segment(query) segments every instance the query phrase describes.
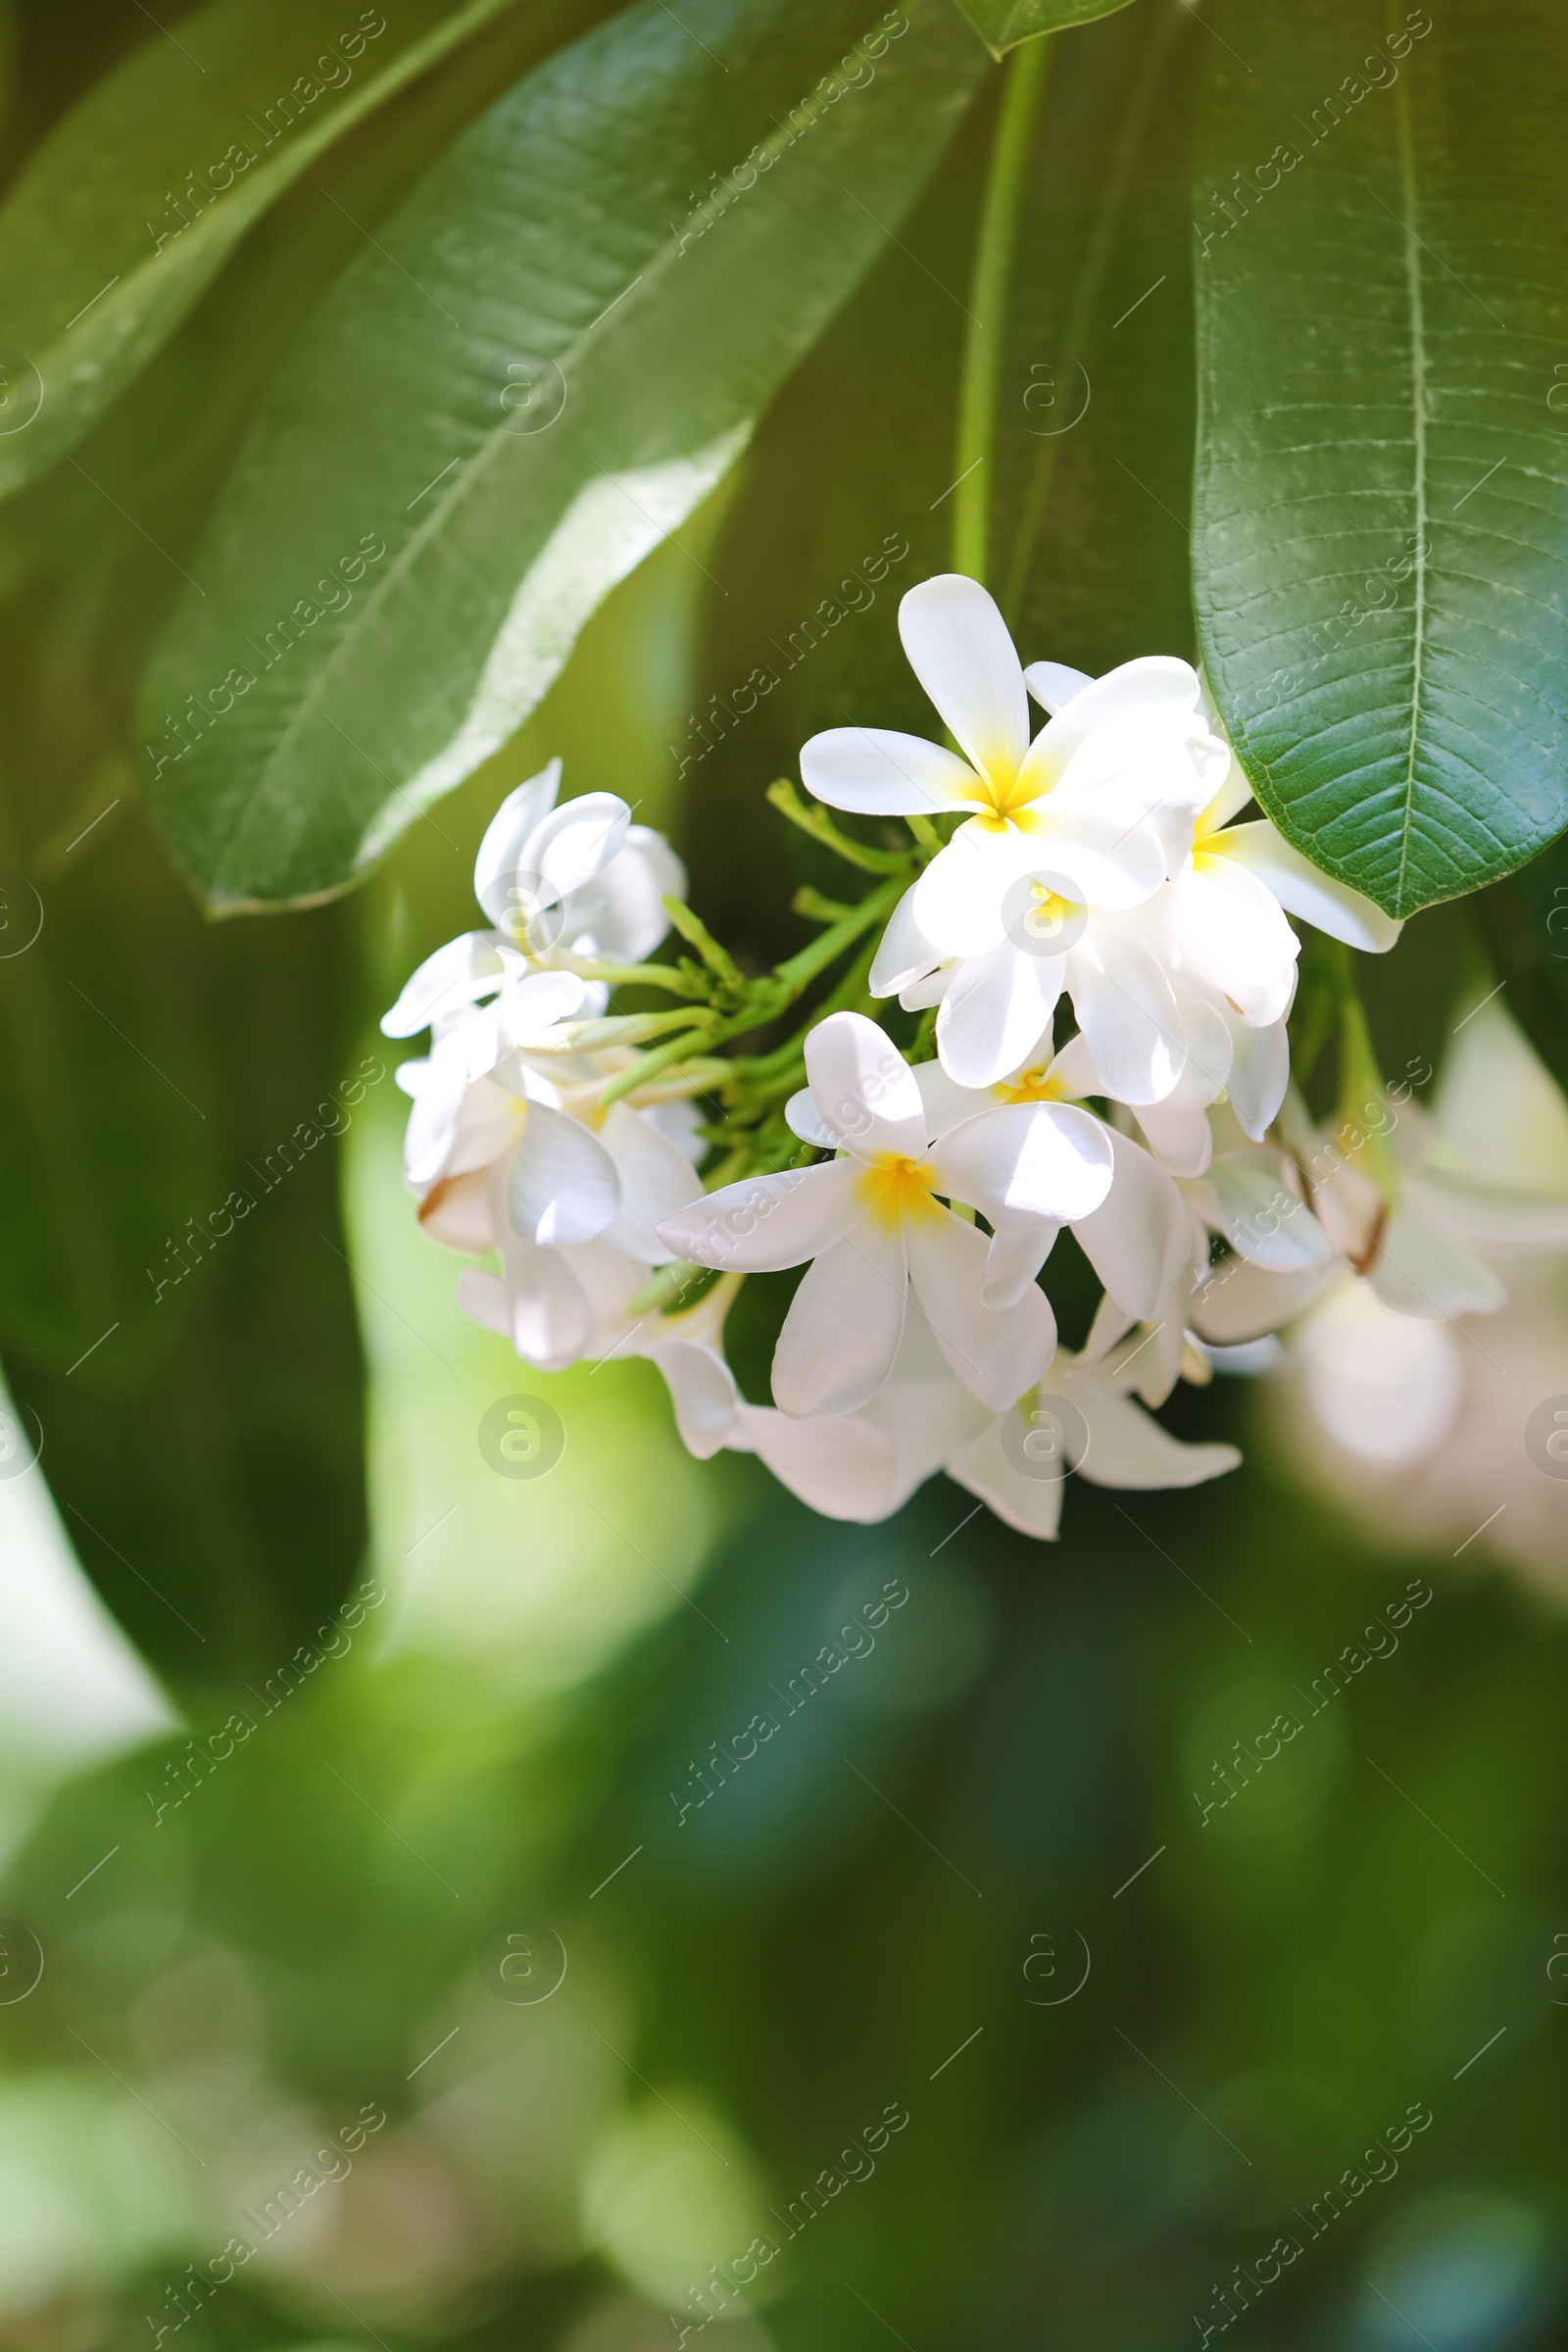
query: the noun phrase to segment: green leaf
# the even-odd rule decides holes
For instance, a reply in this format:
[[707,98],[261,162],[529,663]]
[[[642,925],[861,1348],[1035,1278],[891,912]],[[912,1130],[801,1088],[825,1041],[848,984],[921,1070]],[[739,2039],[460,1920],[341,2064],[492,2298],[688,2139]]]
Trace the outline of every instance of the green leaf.
[[1095,21],[1127,5],[1129,0],[956,0],[958,7],[998,59],[1027,39],[1063,27]]
[[[771,777],[797,773],[800,745],[816,730],[852,722],[932,734],[936,721],[897,636],[898,600],[919,579],[951,567],[958,363],[976,223],[994,122],[978,105],[900,237],[795,377],[761,427],[711,563],[727,594],[712,591],[703,682],[673,746],[692,801],[683,846],[696,903],[718,935],[769,962],[808,936],[787,911],[796,882],[843,894],[848,869],[780,822],[761,797]],[[1179,0],[1142,0],[1064,45],[1052,70],[1025,191],[999,384],[990,579],[1025,661],[1049,658],[1098,672],[1152,651],[1194,656],[1188,531],[1194,413],[1186,173],[1202,31]]]
[[30,422],[0,435],[0,496],[37,475],[79,439],[185,316],[251,223],[336,139],[505,9],[509,0],[393,0],[353,13],[345,0],[217,0],[179,19],[178,35],[157,33],[79,101],[37,148],[0,213],[0,312],[10,352],[28,364],[10,398],[42,401]]
[[1568,55],[1549,0],[1520,0],[1502,22],[1484,8],[1375,10],[1363,0],[1306,0],[1287,12],[1222,7],[1196,169],[1200,405],[1195,536],[1197,600],[1210,677],[1259,799],[1285,833],[1316,862],[1398,915],[1474,889],[1521,864],[1568,823],[1568,685],[1560,658],[1568,580],[1568,483],[1561,409],[1568,401],[1568,153],[1557,127],[1568,102]]
[[647,0],[540,69],[460,141],[325,302],[286,363],[218,514],[143,693],[148,802],[172,851],[216,909],[304,899],[344,888],[429,804],[503,743],[539,700],[601,597],[680,522],[732,463],[759,413],[901,219],[985,69],[944,0],[922,0],[864,35],[859,0],[802,13],[780,0],[695,0],[679,17]]

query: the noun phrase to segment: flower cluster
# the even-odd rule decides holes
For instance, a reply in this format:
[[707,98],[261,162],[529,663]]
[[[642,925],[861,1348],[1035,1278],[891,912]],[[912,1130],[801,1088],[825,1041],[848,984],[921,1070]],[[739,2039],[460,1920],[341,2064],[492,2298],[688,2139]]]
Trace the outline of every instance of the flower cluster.
[[[821,936],[771,973],[748,979],[686,905],[679,860],[611,794],[557,803],[560,763],[513,792],[483,839],[474,887],[493,928],[449,943],[416,971],[382,1027],[397,1038],[431,1029],[431,1053],[399,1072],[412,1100],[406,1170],[432,1237],[493,1265],[464,1274],[460,1301],[540,1370],[633,1351],[659,1365],[692,1452],[752,1451],[812,1507],[841,1518],[878,1520],[942,1469],[1025,1534],[1054,1536],[1067,1473],[1122,1489],[1190,1485],[1235,1466],[1233,1447],[1179,1443],[1152,1416],[1175,1387],[1248,1354],[1370,1236],[1353,1223],[1355,1168],[1326,1194],[1303,1158],[1287,1034],[1300,948],[1288,914],[1362,951],[1392,947],[1398,926],[1298,856],[1264,819],[1237,823],[1250,796],[1200,675],[1182,660],[1139,659],[1097,679],[1047,662],[1023,669],[996,605],[972,579],[929,579],[904,597],[899,627],[909,662],[957,749],[883,729],[836,728],[803,747],[800,776],[819,808],[775,785],[773,805],[877,883],[854,907],[800,894]],[[725,1355],[724,1323],[747,1275],[805,1268],[776,1338],[770,1406],[747,1399]],[[1042,1274],[1065,1226],[1104,1293],[1082,1348],[1063,1348]],[[841,977],[793,1035],[756,1054],[732,1042],[777,1023],[837,965]],[[839,828],[827,809],[906,822],[908,845],[895,849]],[[612,989],[669,995],[673,1010],[610,1012]],[[696,956],[647,962],[672,925]]]

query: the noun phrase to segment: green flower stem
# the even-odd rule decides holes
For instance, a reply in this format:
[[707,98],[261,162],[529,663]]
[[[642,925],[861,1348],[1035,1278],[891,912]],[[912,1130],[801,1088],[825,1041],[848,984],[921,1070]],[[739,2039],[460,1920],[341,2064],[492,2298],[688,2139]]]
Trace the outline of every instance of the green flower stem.
[[690,906],[676,897],[665,895],[661,902],[679,935],[698,950],[703,961],[726,989],[741,991],[745,986],[745,978],[728,954],[714,939]]
[[861,903],[792,958],[776,967],[776,978],[789,987],[788,1003],[872,925],[891,912],[906,887],[907,873],[901,873],[871,892]]
[[[904,888],[904,876],[890,878],[800,954],[779,966],[768,977],[746,984],[747,1001],[737,1012],[722,1018],[710,1007],[689,1016],[683,1032],[618,1072],[600,1090],[599,1101],[606,1106],[642,1087],[645,1083],[696,1054],[710,1054],[714,1046],[774,1020],[824,970],[891,909]],[[726,1076],[736,1065],[719,1063]]]
[[[640,1013],[592,1019],[568,1024],[570,1041],[569,1050],[573,1053],[622,1045],[639,1045],[705,1018],[705,1009],[684,1006],[658,1013]],[[716,1020],[717,1014],[712,1012],[708,1018]]]
[[993,459],[998,389],[1014,249],[1037,115],[1046,84],[1052,45],[1048,35],[1026,41],[1013,51],[1004,69],[1005,81],[982,211],[970,291],[970,322],[964,346],[957,419],[953,568],[984,583],[989,568]]
[[836,1011],[856,1008],[865,994],[865,984],[877,945],[872,942],[855,960],[830,998],[812,1011],[809,1019],[787,1042],[766,1055],[746,1058],[735,1065],[743,1074],[749,1090],[755,1086],[767,1098],[792,1088],[796,1072],[804,1072],[804,1043],[812,1028]]
[[823,808],[805,802],[791,779],[779,779],[767,788],[766,797],[770,804],[795,825],[847,861],[873,873],[897,873],[909,877],[912,859],[907,852],[880,851],[841,833]]
[[631,986],[653,987],[689,999],[700,998],[707,993],[701,976],[665,965],[622,964],[599,959],[570,959],[568,968],[584,979],[600,981],[612,987]]

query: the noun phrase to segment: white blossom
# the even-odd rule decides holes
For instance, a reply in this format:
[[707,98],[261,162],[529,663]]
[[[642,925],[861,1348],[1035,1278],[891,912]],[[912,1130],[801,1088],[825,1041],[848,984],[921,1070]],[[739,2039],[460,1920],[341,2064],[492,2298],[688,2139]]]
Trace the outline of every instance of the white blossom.
[[674,1255],[726,1270],[775,1270],[811,1262],[781,1330],[773,1366],[774,1400],[790,1414],[845,1413],[866,1403],[886,1380],[899,1349],[911,1293],[960,1382],[988,1403],[1008,1403],[1043,1372],[1055,1348],[1054,1321],[1048,1300],[1032,1281],[1003,1306],[984,1297],[990,1244],[943,1200],[982,1212],[998,1232],[1043,1232],[1099,1204],[1110,1188],[1113,1154],[1102,1126],[1079,1108],[1041,1103],[989,1107],[934,1138],[915,1075],[876,1024],[847,1011],[824,1020],[806,1040],[806,1061],[818,1137],[841,1154],[832,1161],[728,1186],[661,1224],[660,1236]]
[[[662,897],[685,897],[686,875],[680,860],[662,837],[649,827],[631,825],[628,806],[614,794],[591,793],[557,806],[563,767],[559,759],[509,794],[484,834],[475,862],[474,895],[495,929],[462,935],[437,951],[416,969],[380,1026],[391,1039],[416,1035],[435,1020],[571,956],[636,962],[655,949],[670,927]],[[591,983],[569,1009],[592,1015],[604,1011],[609,991]]]
[[[603,1010],[608,992],[548,960],[551,956],[643,956],[669,927],[658,894],[684,882],[679,862],[656,834],[628,826],[626,805],[610,795],[589,795],[555,809],[560,761],[511,794],[484,836],[476,865],[476,896],[504,930],[457,939],[421,964],[381,1025],[393,1037],[432,1027],[430,1054],[401,1065],[397,1083],[413,1098],[404,1159],[424,1229],[446,1246],[477,1257],[499,1253],[501,1272],[471,1268],[459,1283],[459,1301],[479,1321],[506,1334],[525,1362],[552,1371],[612,1345],[626,1331],[628,1303],[668,1255],[656,1237],[658,1222],[699,1193],[693,1158],[694,1115],[685,1104],[647,1108],[601,1101],[604,1084],[627,1064],[626,1052],[573,1053],[570,1023]],[[549,917],[550,945],[538,935],[542,914]]]
[[[928,1479],[944,1471],[1020,1533],[1049,1540],[1057,1534],[1065,1480],[1075,1471],[1092,1483],[1125,1490],[1190,1486],[1236,1468],[1241,1456],[1230,1445],[1186,1445],[1172,1438],[1125,1393],[1130,1381],[1092,1357],[1057,1348],[1038,1384],[1004,1411],[992,1410],[956,1379],[925,1316],[911,1303],[892,1371],[875,1396],[855,1412],[803,1419],[744,1401],[721,1350],[722,1323],[738,1277],[726,1277],[687,1314],[667,1318],[663,1332],[638,1340],[666,1379],[682,1440],[701,1459],[722,1449],[755,1453],[785,1487],[822,1515],[865,1524],[881,1521],[900,1509]],[[1063,1420],[1086,1444],[1058,1442]]]

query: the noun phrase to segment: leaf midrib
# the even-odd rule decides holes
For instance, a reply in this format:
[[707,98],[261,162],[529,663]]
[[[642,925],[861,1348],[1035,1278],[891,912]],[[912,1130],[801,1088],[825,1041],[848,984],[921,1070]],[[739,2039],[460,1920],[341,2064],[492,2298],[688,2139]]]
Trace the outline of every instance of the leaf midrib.
[[1416,233],[1419,203],[1406,77],[1401,75],[1395,88],[1396,132],[1399,156],[1405,265],[1410,316],[1415,515],[1413,662],[1406,769],[1396,904],[1401,911],[1405,906],[1407,868],[1414,826],[1415,771],[1423,690],[1428,561],[1427,520],[1427,356],[1419,239]]
[[[476,487],[496,451],[516,437],[500,424],[487,435],[424,523],[417,527],[397,559],[363,605],[357,628],[342,633],[322,663],[259,771],[232,838],[235,858],[243,852],[249,820],[267,798],[276,766],[286,756],[299,730],[315,713],[340,662],[348,657],[388,597],[402,585],[424,549],[471,488]],[[576,336],[555,363],[563,371],[578,363],[593,334],[608,315],[608,306]],[[656,285],[683,255],[683,248],[664,246],[638,273],[643,283]],[[757,145],[781,157],[799,136],[782,127]],[[220,871],[220,884],[233,865],[231,858]],[[644,9],[647,22],[654,23],[651,9]]]

